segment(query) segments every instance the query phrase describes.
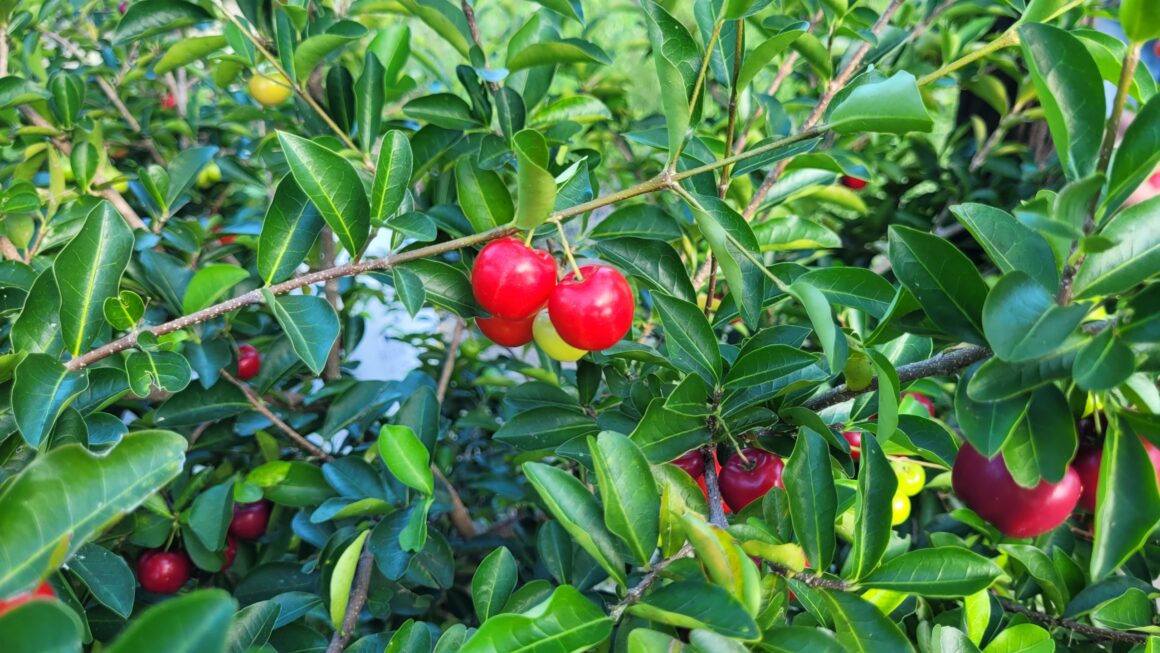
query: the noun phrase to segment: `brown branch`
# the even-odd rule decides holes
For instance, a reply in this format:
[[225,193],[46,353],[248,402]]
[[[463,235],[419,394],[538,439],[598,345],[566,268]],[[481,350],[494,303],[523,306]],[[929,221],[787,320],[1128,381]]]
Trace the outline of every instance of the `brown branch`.
[[670,565],[678,560],[688,557],[694,552],[691,543],[687,543],[674,554],[657,562],[649,572],[643,577],[639,583],[628,590],[624,598],[611,608],[610,615],[615,622],[629,606],[639,601],[647,590],[660,578],[662,572]]
[[357,625],[358,617],[367,601],[370,583],[374,567],[374,559],[370,546],[370,537],[367,537],[363,544],[354,581],[341,625],[335,632],[327,648],[325,653],[341,653],[352,636]]
[[2,255],[5,260],[16,261],[21,261],[22,258],[12,242],[7,236],[0,236],[0,255]]
[[[476,537],[478,531],[469,511],[454,486],[436,464],[432,463],[430,467],[435,477],[443,484],[449,495],[452,510],[449,516],[458,533],[466,539]],[[465,321],[461,318],[457,318],[454,332],[448,344],[447,355],[442,368],[436,392],[437,401],[442,404],[448,390],[452,376],[459,347],[465,332]]]
[[437,402],[442,403],[449,388],[459,348],[465,332],[465,321],[461,318],[457,318],[452,337],[447,346],[447,354],[441,372],[436,392]]
[[1145,644],[1148,640],[1148,636],[1142,633],[1124,632],[1087,625],[1072,619],[1057,617],[1031,609],[996,595],[1004,610],[1022,615],[1035,622],[1047,626],[1069,630],[1086,636],[1095,639],[1136,644]]
[[[323,227],[320,232],[322,268],[327,269],[333,267],[336,259],[336,248],[332,230],[328,227]],[[340,357],[343,339],[339,337],[335,342],[328,354],[323,375],[324,380],[333,381],[341,378]],[[327,300],[335,311],[339,311],[339,301],[338,282],[337,278],[325,280],[324,286],[324,293]]]
[[[829,83],[814,108],[801,126],[801,130],[808,130],[818,125],[836,94],[846,85],[860,67],[863,60],[871,48],[871,44],[863,41],[857,48],[847,64]],[[744,211],[743,215],[748,221],[753,218],[764,199],[792,159],[787,158],[779,161],[772,171],[767,175]],[[901,6],[903,0],[892,0],[890,4],[881,14],[871,30],[874,36],[879,35],[889,21]]]
[[[942,352],[930,358],[898,367],[897,372],[900,384],[926,377],[950,374],[991,356],[992,352],[985,347],[968,346]],[[802,406],[815,411],[842,403],[859,395],[878,389],[878,379],[876,376],[867,387],[856,391],[848,389],[844,383],[818,395],[805,402]]]
[[316,457],[325,460],[332,460],[333,457],[309,441],[292,427],[274,414],[266,405],[263,399],[247,384],[241,381],[223,369],[220,374],[228,381],[240,389],[254,409],[268,419],[276,427],[300,447]]
[[727,527],[728,523],[722,503],[723,499],[721,495],[715,457],[713,450],[710,446],[702,451],[704,463],[704,477],[711,524],[723,528]]

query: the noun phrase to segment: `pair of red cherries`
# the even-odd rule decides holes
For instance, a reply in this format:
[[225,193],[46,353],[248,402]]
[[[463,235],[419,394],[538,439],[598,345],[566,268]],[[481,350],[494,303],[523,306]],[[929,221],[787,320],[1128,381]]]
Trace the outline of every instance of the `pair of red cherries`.
[[533,323],[538,313],[546,307],[552,325],[560,338],[569,346],[588,351],[607,349],[623,338],[631,326],[634,312],[633,294],[624,276],[617,269],[601,264],[586,264],[557,283],[558,272],[555,259],[546,251],[532,249],[519,239],[507,237],[491,241],[478,255],[472,268],[472,288],[475,299],[492,317],[476,319],[480,330],[495,343],[505,346],[520,346],[533,341]]

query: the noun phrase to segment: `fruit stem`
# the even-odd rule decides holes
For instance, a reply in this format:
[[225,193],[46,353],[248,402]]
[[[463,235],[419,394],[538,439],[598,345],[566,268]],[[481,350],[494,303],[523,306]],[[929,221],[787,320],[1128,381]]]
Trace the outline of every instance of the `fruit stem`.
[[559,221],[555,221],[556,226],[565,256],[571,267],[574,275],[577,281],[583,281],[583,276],[579,267],[574,257],[562,223]]
[[[535,233],[535,229],[533,228],[528,230],[527,234],[524,241],[525,246],[530,248],[532,243],[533,238]],[[559,225],[559,223],[556,224]]]

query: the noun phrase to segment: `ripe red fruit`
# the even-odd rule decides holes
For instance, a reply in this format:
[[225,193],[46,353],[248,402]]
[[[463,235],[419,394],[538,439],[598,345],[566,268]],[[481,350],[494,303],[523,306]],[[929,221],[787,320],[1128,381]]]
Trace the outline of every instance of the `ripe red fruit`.
[[521,320],[533,316],[547,301],[556,285],[557,270],[555,261],[548,252],[529,248],[518,239],[510,237],[493,240],[485,246],[475,260],[472,271],[472,290],[477,301],[491,316],[509,320]]
[[[1102,460],[1102,446],[1089,446],[1080,447],[1072,466],[1079,476],[1082,486],[1082,491],[1079,503],[1083,508],[1090,512],[1095,512],[1100,468]],[[1157,474],[1158,483],[1160,481],[1160,449],[1145,439],[1140,438]]]
[[226,545],[223,550],[224,562],[219,571],[223,572],[229,569],[236,557],[237,547],[237,542],[235,538],[231,536],[227,536]]
[[860,190],[868,184],[867,180],[847,175],[842,175],[839,182],[844,186],[853,190]]
[[169,551],[155,550],[149,550],[141,555],[137,564],[137,571],[138,579],[143,589],[150,592],[164,594],[171,594],[176,592],[190,579],[191,569],[191,563],[184,551],[178,550]]
[[161,105],[162,109],[171,110],[177,107],[177,103],[176,99],[173,94],[168,93],[164,95],[161,101]]
[[968,443],[964,443],[957,456],[952,471],[952,485],[955,493],[966,506],[994,525],[1006,536],[1021,538],[1036,536],[1054,529],[1064,522],[1075,507],[1081,494],[1081,480],[1075,469],[1069,466],[1062,481],[1053,484],[1043,481],[1033,489],[1023,488],[1016,483],[1008,471],[1001,455],[989,460]]
[[121,1],[117,7],[119,14],[124,15],[128,9],[128,5],[126,1]]
[[682,469],[694,479],[699,479],[704,475],[705,469],[704,457],[700,449],[694,449],[671,461],[671,463]]
[[781,459],[769,452],[753,448],[745,448],[742,452],[733,454],[722,467],[719,478],[719,483],[722,495],[725,501],[734,512],[738,512],[754,501],[761,498],[773,487],[784,488],[783,479],[784,464]]
[[[221,244],[230,244],[236,241],[236,235],[232,234],[228,234],[217,238]],[[212,228],[212,233],[220,233],[222,229],[221,225]]]
[[241,344],[239,350],[237,368],[237,375],[240,380],[248,380],[258,375],[261,367],[261,356],[258,350],[254,346],[247,344]]
[[856,431],[847,431],[842,434],[851,447],[851,457],[854,461],[858,461],[860,458],[860,453],[862,437],[862,432]]
[[904,392],[901,396],[903,397],[910,396],[917,402],[922,405],[928,410],[930,417],[934,418],[936,415],[936,407],[932,400],[924,395],[914,392]]
[[551,321],[562,339],[571,346],[590,351],[607,349],[621,340],[631,327],[634,311],[634,298],[629,284],[619,271],[609,266],[596,264],[580,267],[582,279],[577,280],[574,273],[568,275],[556,288],[549,299],[548,308]]
[[265,534],[269,520],[270,506],[269,502],[263,500],[257,502],[245,504],[234,504],[233,517],[229,527],[229,533],[240,540],[256,540]]
[[19,606],[34,600],[51,599],[57,598],[52,587],[47,581],[43,581],[32,591],[18,594],[8,599],[0,599],[0,616],[11,610]]
[[497,317],[486,318],[480,317],[476,319],[477,326],[484,335],[495,343],[504,346],[512,347],[525,345],[533,340],[533,323],[536,318],[534,314],[521,320],[508,320]]

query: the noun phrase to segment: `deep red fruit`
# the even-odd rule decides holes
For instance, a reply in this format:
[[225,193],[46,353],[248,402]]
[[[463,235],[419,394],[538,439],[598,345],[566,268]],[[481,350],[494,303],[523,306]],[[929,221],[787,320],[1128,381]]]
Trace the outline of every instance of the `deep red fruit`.
[[930,417],[934,418],[936,415],[936,407],[932,400],[924,395],[914,392],[904,392],[901,396],[903,397],[910,396],[917,402],[922,405],[928,410]]
[[226,545],[223,550],[224,562],[219,571],[223,572],[229,569],[236,558],[237,548],[237,542],[235,538],[231,536],[227,536]]
[[[1079,503],[1083,508],[1090,512],[1095,512],[1100,468],[1102,460],[1102,446],[1084,446],[1080,447],[1072,466],[1079,476],[1082,486],[1082,491]],[[1160,449],[1145,439],[1140,438],[1157,474],[1158,483],[1160,481]]]
[[854,461],[858,461],[860,458],[860,452],[862,437],[862,432],[858,431],[847,431],[842,434],[851,447],[851,457]]
[[559,284],[551,295],[548,306],[551,321],[562,339],[571,346],[590,351],[607,349],[621,340],[631,327],[634,311],[634,300],[631,288],[622,274],[614,268],[598,264],[582,266],[580,270],[583,279],[577,280],[574,273],[570,274]]
[[510,237],[493,240],[485,246],[475,260],[472,271],[472,289],[477,302],[492,316],[510,320],[521,320],[533,316],[547,301],[557,281],[557,270],[555,261],[548,252],[529,248],[518,239]]
[[[228,234],[217,238],[221,244],[230,244],[236,241],[237,236],[232,234]],[[212,228],[212,233],[220,233],[222,229],[221,225]]]
[[164,95],[161,101],[161,105],[162,109],[171,110],[177,107],[177,103],[175,95],[166,93],[168,94]]
[[844,186],[853,190],[860,190],[868,184],[867,180],[847,175],[843,175],[840,179],[840,183]]
[[988,460],[968,443],[964,443],[955,460],[952,472],[952,483],[955,493],[966,506],[994,525],[1006,536],[1021,538],[1036,536],[1054,529],[1064,522],[1075,507],[1081,494],[1081,479],[1075,469],[1070,466],[1061,482],[1052,484],[1045,481],[1030,489],[1019,486],[1008,471],[1001,455]]
[[178,550],[169,551],[151,550],[142,554],[138,560],[137,569],[138,579],[143,589],[150,592],[164,594],[171,594],[176,592],[190,579],[191,567],[190,560],[184,551]]
[[34,600],[48,599],[50,600],[56,598],[55,592],[50,584],[45,580],[32,591],[19,594],[5,600],[0,598],[0,616],[11,610],[19,606]]
[[259,352],[254,346],[247,344],[243,344],[239,346],[237,370],[237,375],[240,380],[248,380],[258,375],[261,368],[261,357]]
[[244,540],[256,540],[265,534],[269,521],[270,503],[265,500],[246,504],[235,504],[233,513],[233,517],[229,527],[229,533],[239,539]]
[[694,479],[699,479],[704,475],[705,469],[704,457],[700,449],[694,449],[671,461],[671,463],[682,469]]
[[486,318],[480,317],[476,319],[477,326],[484,335],[498,345],[512,347],[525,345],[533,340],[533,325],[535,314],[521,320],[508,320],[496,317]]
[[[752,502],[761,498],[773,487],[784,488],[783,479],[784,464],[781,459],[769,452],[753,448],[746,448],[742,452],[733,454],[721,468],[719,482],[722,495],[725,501],[734,512],[740,511]],[[742,459],[742,453],[748,461]]]

